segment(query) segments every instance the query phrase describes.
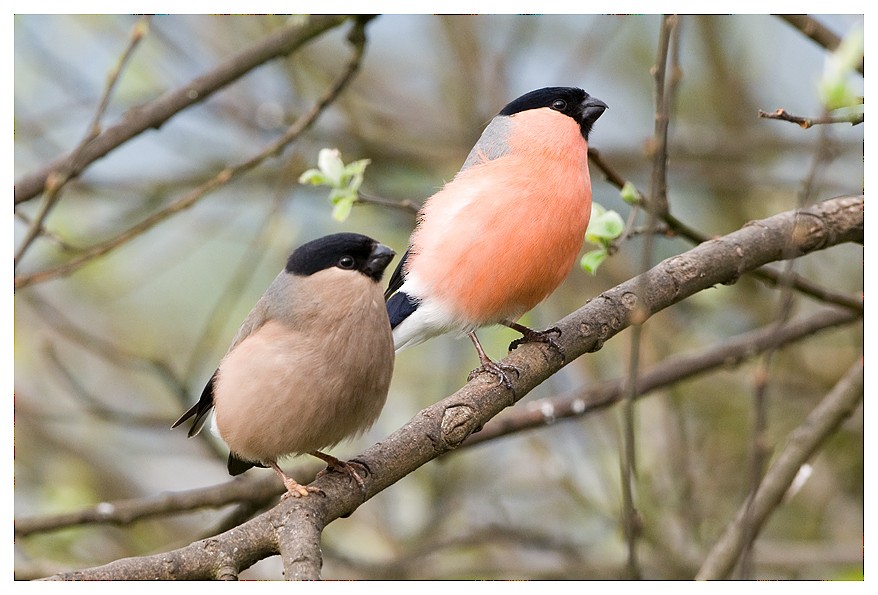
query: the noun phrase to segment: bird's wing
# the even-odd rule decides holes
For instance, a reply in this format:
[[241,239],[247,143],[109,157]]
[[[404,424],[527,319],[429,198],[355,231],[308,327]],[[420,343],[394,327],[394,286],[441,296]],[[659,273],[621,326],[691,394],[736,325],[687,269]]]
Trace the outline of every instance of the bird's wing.
[[[269,319],[268,305],[268,301],[264,295],[257,303],[246,318],[239,329],[228,350],[230,352],[241,342],[261,327]],[[269,287],[269,291],[273,288]]]
[[399,289],[404,282],[404,267],[409,256],[411,248],[408,248],[400,260],[389,281],[388,287],[384,295],[385,300],[389,299],[391,295]]
[[206,421],[208,415],[213,407],[213,388],[218,372],[214,372],[202,392],[200,399],[188,410],[172,425],[172,429],[177,427],[191,417],[195,417],[193,424],[187,435],[191,437],[199,433]]
[[[213,373],[203,390],[199,400],[174,423],[171,428],[174,429],[188,419],[194,416],[194,421],[188,433],[189,437],[195,436],[201,431],[214,404],[213,395],[214,387],[219,369]],[[264,324],[268,317],[266,301],[263,297],[251,311],[239,329],[228,351],[232,351],[238,344]]]

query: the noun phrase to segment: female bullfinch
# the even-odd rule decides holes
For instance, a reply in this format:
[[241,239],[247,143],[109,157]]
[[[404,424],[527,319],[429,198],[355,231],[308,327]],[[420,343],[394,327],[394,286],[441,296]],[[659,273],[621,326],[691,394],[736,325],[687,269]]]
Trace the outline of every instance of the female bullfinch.
[[539,341],[557,345],[553,336],[559,330],[534,331],[514,321],[550,295],[567,276],[580,250],[590,216],[592,195],[587,159],[587,140],[593,125],[608,106],[579,88],[549,87],[529,92],[508,104],[490,122],[455,177],[424,203],[405,255],[392,276],[385,295],[396,351],[450,331],[469,334],[479,356],[482,370],[491,371],[510,387],[504,368],[487,357],[474,332],[480,327],[500,323],[521,332],[523,337],[510,345],[511,350],[524,341]]
[[327,462],[330,467],[349,472],[363,490],[363,481],[350,465],[320,451],[368,429],[379,415],[386,400],[394,363],[394,348],[380,281],[395,252],[365,235],[341,233],[314,240],[299,247],[246,318],[224,358],[206,386],[199,401],[174,423],[173,428],[194,416],[190,437],[200,432],[210,412],[214,411],[214,429],[229,447],[228,471],[235,476],[254,466],[273,468],[292,496],[303,496],[317,489],[301,485],[285,475],[276,462],[284,455],[309,453]]

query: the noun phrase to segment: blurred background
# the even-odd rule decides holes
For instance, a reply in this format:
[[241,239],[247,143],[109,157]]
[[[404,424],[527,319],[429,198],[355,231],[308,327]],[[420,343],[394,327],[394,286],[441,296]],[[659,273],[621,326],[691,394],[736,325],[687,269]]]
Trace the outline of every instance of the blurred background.
[[[370,21],[362,69],[314,125],[286,150],[70,275],[15,290],[15,518],[47,516],[123,499],[152,497],[226,482],[225,453],[204,433],[196,440],[168,427],[199,395],[244,317],[297,245],[328,233],[351,230],[374,236],[402,254],[415,220],[409,211],[358,204],[344,223],[332,219],[327,190],[297,183],[323,147],[339,148],[345,161],[370,159],[362,190],[370,195],[419,204],[455,174],[488,120],[511,99],[541,86],[580,86],[611,106],[594,128],[590,144],[623,177],[648,193],[655,105],[653,78],[661,16],[467,16],[387,15]],[[621,578],[627,574],[620,494],[621,411],[613,409],[491,441],[432,462],[328,527],[324,537],[324,578]],[[680,78],[670,128],[668,183],[671,213],[706,236],[725,235],[750,221],[795,208],[808,178],[813,200],[863,192],[863,125],[807,128],[757,117],[759,109],[815,117],[823,112],[818,86],[829,53],[778,17],[756,16],[687,16],[680,20]],[[16,277],[48,269],[144,220],[220,172],[261,152],[313,103],[343,70],[351,55],[347,23],[326,32],[289,57],[271,61],[102,158],[66,186],[45,221],[45,231],[16,263]],[[636,501],[645,529],[638,545],[643,577],[690,578],[748,493],[757,361],[752,360],[682,382],[637,401],[635,420],[637,455]],[[136,16],[16,15],[14,44],[15,180],[38,170],[78,145],[93,118],[108,79],[140,21]],[[810,478],[774,514],[756,542],[753,576],[760,578],[862,578],[863,500],[863,421],[861,408],[813,459]],[[103,120],[106,128],[128,111],[183,85],[297,16],[153,16],[119,79]],[[15,538],[16,577],[28,578],[183,546],[221,525],[230,507],[144,520],[125,526],[82,526]],[[780,293],[746,277],[736,284],[708,290],[651,318],[643,328],[640,365],[648,367],[676,354],[697,353],[744,332],[770,325],[780,310]],[[776,353],[769,368],[766,436],[771,449],[780,445],[863,352],[860,324],[833,329]],[[352,457],[459,387],[478,362],[468,339],[441,337],[399,354],[387,408],[367,435],[332,450],[338,457]],[[643,238],[635,235],[592,276],[577,268],[554,295],[522,320],[542,329],[639,271]],[[565,367],[517,405],[623,376],[627,370],[631,330]],[[798,260],[797,273],[856,299],[863,291],[863,247],[848,244]],[[627,217],[631,209],[592,164],[594,201]],[[38,197],[15,206],[15,246],[18,251],[42,203]],[[479,333],[489,354],[499,359],[516,333],[500,328]],[[862,24],[862,15],[815,17],[841,37]],[[683,239],[657,238],[653,263],[692,247]],[[244,576],[280,579],[280,562],[276,557],[257,564]],[[322,466],[302,457],[285,466],[305,476]],[[826,306],[797,296],[794,319]],[[829,149],[830,161],[811,170],[819,144]],[[862,76],[853,75],[849,83],[862,96]]]

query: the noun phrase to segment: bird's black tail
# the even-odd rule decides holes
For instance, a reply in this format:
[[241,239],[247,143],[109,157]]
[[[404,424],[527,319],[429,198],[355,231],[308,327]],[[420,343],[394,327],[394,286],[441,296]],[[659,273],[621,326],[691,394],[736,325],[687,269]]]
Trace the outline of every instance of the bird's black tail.
[[256,462],[247,461],[239,458],[230,452],[228,460],[227,468],[230,475],[236,476],[241,474],[253,467],[258,467],[265,468],[266,465]]

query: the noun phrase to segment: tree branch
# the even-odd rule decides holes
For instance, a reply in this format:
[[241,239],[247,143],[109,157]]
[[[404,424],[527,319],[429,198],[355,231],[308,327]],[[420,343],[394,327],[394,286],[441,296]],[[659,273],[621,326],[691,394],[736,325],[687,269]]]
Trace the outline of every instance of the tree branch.
[[[852,299],[846,295],[821,286],[792,272],[789,280],[791,286],[801,293],[806,294],[830,304],[834,304],[861,313],[863,309],[862,302]],[[683,223],[668,212],[661,220],[667,225],[667,233],[676,236],[681,237],[694,244],[699,244],[711,239]],[[589,147],[588,154],[590,161],[602,172],[609,183],[621,190],[626,185],[626,180],[603,157],[597,149]],[[773,270],[767,266],[747,273],[774,287],[779,284],[783,273]],[[637,205],[649,210],[655,211],[654,205],[636,188],[638,199]]]
[[791,433],[785,446],[766,474],[755,494],[740,508],[736,517],[710,552],[696,576],[697,581],[727,578],[746,542],[746,527],[753,523],[757,529],[761,528],[771,513],[778,507],[799,470],[817,450],[823,441],[833,433],[846,418],[850,416],[862,399],[864,363],[862,356],[849,370],[799,427]]
[[[765,350],[754,371],[753,400],[753,427],[751,437],[750,470],[750,497],[759,489],[770,455],[767,436],[769,423],[769,387],[771,376],[772,362],[776,347],[772,346]],[[828,149],[829,129],[824,128],[819,131],[817,146],[811,158],[809,167],[796,194],[797,206],[801,208],[811,202],[818,174],[829,163],[830,153]],[[787,260],[783,266],[783,271],[778,279],[779,299],[776,325],[779,329],[791,316],[796,296],[792,288],[792,282],[796,260]],[[741,558],[740,577],[743,581],[752,577],[752,546],[758,532],[758,524],[754,521],[744,523],[745,542]]]
[[[257,478],[236,479],[218,485],[179,493],[105,503],[75,512],[16,519],[14,530],[16,536],[22,537],[87,524],[108,524],[121,526],[152,517],[193,511],[202,508],[216,508],[239,502],[263,503],[267,498],[280,496],[284,489],[273,474]],[[636,382],[638,398],[681,381],[720,368],[726,369],[744,362],[773,345],[782,347],[822,332],[858,321],[861,316],[847,310],[830,310],[820,312],[806,319],[790,322],[778,329],[774,326],[763,328],[734,337],[715,347],[695,354],[672,357],[641,373]],[[471,435],[461,444],[460,449],[471,447],[508,435],[553,424],[562,420],[582,417],[605,409],[619,402],[624,389],[624,380],[617,379],[564,394],[529,402],[524,408],[509,409],[488,422],[483,429]]]
[[792,115],[783,108],[779,108],[772,112],[766,112],[760,109],[758,113],[760,118],[785,121],[797,124],[804,129],[808,129],[815,125],[825,124],[846,123],[853,125],[858,125],[864,123],[864,113],[857,113],[841,116],[831,116],[827,115],[819,117],[812,117],[808,118],[799,116]]
[[354,45],[355,53],[342,73],[306,113],[302,114],[282,135],[260,152],[241,163],[227,167],[213,177],[159,211],[119,234],[99,244],[93,245],[77,256],[60,265],[27,275],[22,275],[15,278],[15,289],[21,289],[35,283],[42,282],[61,276],[72,274],[93,260],[102,256],[150,229],[154,226],[175,214],[189,208],[204,196],[254,168],[268,158],[276,155],[308,129],[346,86],[360,67],[365,45],[365,37],[362,29],[365,25],[365,21],[359,20],[351,33],[350,40]]
[[355,204],[373,204],[378,206],[391,208],[403,211],[415,215],[419,212],[420,206],[413,201],[407,199],[400,201],[363,193],[359,191]]
[[851,241],[863,241],[864,197],[841,197],[751,223],[727,236],[712,240],[662,262],[645,273],[604,292],[556,324],[563,331],[558,341],[567,357],[566,362],[542,345],[526,344],[510,354],[503,362],[519,370],[510,390],[483,373],[450,396],[418,413],[410,422],[353,460],[364,466],[365,499],[346,474],[326,473],[313,482],[327,497],[288,498],[269,511],[225,533],[167,553],[118,561],[101,567],[56,575],[52,579],[202,579],[233,576],[262,558],[284,552],[297,558],[284,560],[287,577],[318,577],[322,562],[317,536],[330,521],[351,513],[367,499],[379,493],[424,464],[461,445],[466,438],[572,360],[602,347],[603,343],[631,325],[634,309],[649,316],[714,285],[734,283],[744,272],[779,259],[791,258]]
[[[808,15],[793,15],[776,15],[824,48],[830,51],[836,50],[841,42],[841,38],[814,18]],[[857,67],[857,71],[864,76],[864,66],[862,61]]]
[[[77,161],[86,146],[100,134],[101,122],[108,106],[112,93],[121,74],[148,29],[149,16],[140,17],[132,29],[127,46],[114,67],[108,75],[104,91],[96,111],[83,139],[70,155],[70,162]],[[25,236],[14,255],[14,269],[18,264],[22,257],[34,240],[39,236],[43,229],[43,223],[60,198],[60,192],[62,188],[70,178],[72,172],[68,169],[63,171],[53,171],[48,177],[42,202]]]
[[278,482],[276,475],[263,475],[257,479],[234,479],[219,485],[179,492],[162,494],[151,497],[100,503],[92,507],[74,512],[38,517],[16,519],[14,531],[16,536],[22,537],[38,533],[44,533],[87,524],[102,524],[124,526],[136,521],[155,517],[194,511],[203,508],[218,508],[232,504],[251,501],[260,502],[273,496],[280,496],[283,492],[283,485]]
[[257,67],[272,59],[287,55],[322,33],[339,25],[350,17],[342,15],[310,16],[304,21],[297,18],[290,24],[279,29],[253,45],[232,56],[207,73],[149,103],[129,110],[118,124],[107,129],[78,150],[57,159],[37,172],[25,176],[16,182],[14,204],[18,204],[31,199],[43,192],[52,173],[62,172],[64,180],[76,178],[92,163],[148,129],[157,128],[178,113],[204,100],[215,92]]
[[[679,16],[666,14],[662,19],[656,61],[653,70],[655,81],[655,119],[652,143],[653,159],[649,203],[656,208],[648,210],[648,228],[642,247],[640,272],[644,272],[650,267],[654,257],[654,241],[659,219],[668,217],[670,213],[667,190],[668,136],[670,125],[670,117],[679,78]],[[628,578],[640,579],[642,575],[637,549],[637,542],[642,532],[643,522],[634,499],[636,471],[635,420],[634,400],[638,391],[636,383],[639,372],[639,361],[642,338],[642,323],[646,318],[645,312],[634,312],[622,411],[622,451],[620,456],[622,505],[621,513],[628,554],[627,561]],[[636,293],[644,292],[642,286]],[[671,76],[666,76],[669,68]]]
[[[772,325],[734,337],[713,348],[703,349],[694,354],[671,357],[641,373],[636,380],[637,398],[687,379],[721,368],[728,368],[742,363],[769,348],[780,347],[805,339],[819,332],[855,322],[861,319],[860,315],[844,310],[824,310],[806,319],[787,323],[779,327]],[[461,447],[470,447],[507,435],[552,424],[565,419],[579,418],[605,409],[619,402],[625,388],[623,379],[615,379],[570,392],[529,402],[524,408],[513,408],[491,420],[483,429],[467,438]]]

